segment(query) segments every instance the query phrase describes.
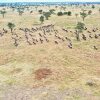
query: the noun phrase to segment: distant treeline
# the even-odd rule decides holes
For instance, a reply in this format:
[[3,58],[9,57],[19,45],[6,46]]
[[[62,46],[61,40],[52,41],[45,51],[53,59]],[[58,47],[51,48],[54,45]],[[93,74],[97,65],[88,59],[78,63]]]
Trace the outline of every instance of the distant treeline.
[[87,5],[92,4],[100,4],[100,2],[19,2],[11,3],[7,2],[9,3],[0,3],[0,6],[34,6],[38,5],[36,6],[41,5],[74,5],[85,4],[89,4]]

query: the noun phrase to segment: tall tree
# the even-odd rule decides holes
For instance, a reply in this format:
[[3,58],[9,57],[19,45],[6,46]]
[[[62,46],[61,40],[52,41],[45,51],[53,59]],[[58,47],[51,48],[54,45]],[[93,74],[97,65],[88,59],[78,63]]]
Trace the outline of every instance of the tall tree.
[[84,22],[85,18],[89,15],[88,14],[84,12],[87,10],[82,10],[82,12],[80,12],[80,14]]
[[75,26],[76,32],[76,38],[78,42],[80,39],[80,33],[82,33],[84,29],[85,24],[80,22],[78,22],[76,28]]
[[99,9],[99,14],[100,12],[100,7]]
[[50,16],[52,14],[49,12],[44,12],[43,14],[45,17],[47,21]]
[[8,27],[11,31],[12,34],[13,28],[16,26],[14,25],[16,24],[9,22],[7,26],[8,26]]
[[44,21],[44,16],[40,16],[40,20],[42,24]]
[[76,18],[76,22],[78,22],[78,18],[76,17],[78,17],[78,13],[75,13]]
[[6,13],[8,13],[4,10],[1,10],[0,12],[2,15],[4,19]]
[[17,8],[17,12],[18,12],[21,17],[24,12],[24,8]]

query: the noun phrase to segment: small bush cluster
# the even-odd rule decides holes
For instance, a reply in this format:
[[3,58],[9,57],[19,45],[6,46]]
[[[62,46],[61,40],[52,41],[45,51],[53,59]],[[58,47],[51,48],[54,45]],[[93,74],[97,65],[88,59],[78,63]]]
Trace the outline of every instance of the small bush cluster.
[[66,15],[71,16],[72,12],[70,11],[66,12],[58,12],[57,15],[59,16]]

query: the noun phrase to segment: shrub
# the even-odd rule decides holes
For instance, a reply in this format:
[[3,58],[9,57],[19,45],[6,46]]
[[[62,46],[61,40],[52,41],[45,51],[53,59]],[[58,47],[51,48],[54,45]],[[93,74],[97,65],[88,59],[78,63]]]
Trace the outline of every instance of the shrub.
[[42,10],[38,10],[39,13],[42,14]]
[[72,12],[71,14],[71,11],[68,11],[68,16],[71,16]]
[[54,14],[55,9],[51,9],[48,11],[52,14]]
[[62,12],[58,12],[57,14],[58,16],[62,16],[64,14]]
[[66,15],[69,13],[67,12],[62,13],[65,15]]
[[46,20],[48,20],[51,15],[51,13],[49,12],[43,12],[44,17],[45,15]]
[[40,16],[40,20],[42,24],[44,21],[44,16]]

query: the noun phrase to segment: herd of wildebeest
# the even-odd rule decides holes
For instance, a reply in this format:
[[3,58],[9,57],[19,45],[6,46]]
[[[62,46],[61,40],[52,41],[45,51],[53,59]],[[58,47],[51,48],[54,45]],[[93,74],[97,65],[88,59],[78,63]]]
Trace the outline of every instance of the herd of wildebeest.
[[[48,43],[52,41],[53,43],[57,45],[61,43],[59,42],[65,42],[67,47],[71,49],[73,48],[73,44],[71,38],[66,35],[69,33],[71,33],[75,35],[77,32],[77,30],[72,31],[69,29],[62,28],[62,30],[61,28],[62,32],[66,33],[65,34],[64,36],[60,34],[59,35],[60,31],[54,27],[56,26],[52,24],[48,24],[50,25],[39,26],[34,28],[33,26],[31,29],[27,28],[20,28],[16,30],[21,31],[22,31],[24,37],[23,37],[22,37],[13,30],[13,32],[11,34],[11,38],[13,41],[14,46],[17,47],[20,45],[20,40],[23,38],[24,38],[28,45],[33,45],[42,44],[46,42]],[[85,27],[84,30],[85,31],[86,31],[88,35],[86,35],[83,33],[80,35],[81,39],[82,40],[87,41],[89,39],[99,39],[100,37],[100,29],[96,27],[96,28],[91,29],[91,31],[87,29],[89,28]],[[5,34],[9,33],[9,30],[3,28],[0,32],[0,38],[2,38]],[[92,47],[96,50],[98,50],[98,47],[95,45]],[[53,36],[53,40],[50,39],[49,36]],[[37,34],[34,34],[35,33]]]

